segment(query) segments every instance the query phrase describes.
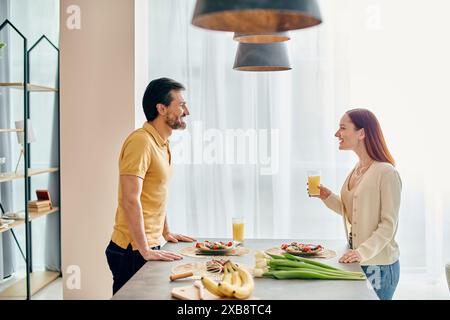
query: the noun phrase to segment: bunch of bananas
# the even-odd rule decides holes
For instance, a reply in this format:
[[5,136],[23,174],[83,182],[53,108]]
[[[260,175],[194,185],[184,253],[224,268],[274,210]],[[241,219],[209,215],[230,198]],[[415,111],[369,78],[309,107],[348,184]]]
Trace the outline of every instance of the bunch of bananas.
[[205,276],[201,278],[202,283],[205,288],[210,292],[215,295],[219,297],[224,297],[241,299],[245,299],[249,298],[252,293],[254,289],[254,282],[253,277],[247,270],[243,268],[238,266],[230,261],[228,261],[224,266],[224,273],[221,282],[217,283],[210,278]]

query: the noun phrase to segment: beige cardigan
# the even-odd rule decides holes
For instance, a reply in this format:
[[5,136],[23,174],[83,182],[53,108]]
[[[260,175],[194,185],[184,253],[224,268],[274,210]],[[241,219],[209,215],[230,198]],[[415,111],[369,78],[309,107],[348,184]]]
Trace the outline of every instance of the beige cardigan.
[[[402,184],[401,179],[395,167],[388,163],[380,162],[374,162],[366,172],[356,188],[353,197],[353,210],[351,230],[352,234],[353,247],[362,257],[361,265],[387,265],[396,262],[399,258],[399,248],[394,238],[397,231],[401,192]],[[347,238],[349,224],[347,216],[349,215],[340,197],[332,193],[327,199],[323,200],[326,206],[339,214],[343,216]],[[342,188],[346,188],[350,177],[349,174]]]

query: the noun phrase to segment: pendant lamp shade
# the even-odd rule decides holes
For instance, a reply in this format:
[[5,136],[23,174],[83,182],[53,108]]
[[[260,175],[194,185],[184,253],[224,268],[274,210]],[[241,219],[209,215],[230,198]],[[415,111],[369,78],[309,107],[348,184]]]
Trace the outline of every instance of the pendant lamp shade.
[[278,42],[276,43],[267,43],[263,44],[247,43],[240,43],[239,42],[234,64],[233,69],[243,71],[282,71],[291,69],[286,42]]
[[290,40],[290,37],[287,32],[271,33],[267,32],[265,33],[235,33],[233,39],[236,41],[243,43],[267,43],[282,42]]
[[192,24],[199,27],[212,30],[245,33],[255,33],[276,32],[300,29],[311,27],[319,24],[322,22],[319,8],[316,0],[197,0],[192,21]]

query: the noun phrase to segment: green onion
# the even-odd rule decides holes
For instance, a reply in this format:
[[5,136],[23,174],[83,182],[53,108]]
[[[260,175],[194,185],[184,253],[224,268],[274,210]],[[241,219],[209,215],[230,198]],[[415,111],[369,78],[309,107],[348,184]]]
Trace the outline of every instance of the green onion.
[[299,261],[322,267],[324,268],[336,270],[340,270],[339,269],[322,263],[315,261],[292,255],[288,253],[286,253],[285,252],[284,257],[290,260]]
[[270,259],[266,259],[268,268],[262,275],[263,277],[267,277],[275,279],[311,279],[334,280],[365,280],[366,278],[365,274],[361,272],[353,272],[340,269],[321,263],[286,253],[282,256],[269,253]]
[[276,259],[284,259],[286,258],[282,255],[278,255],[270,253],[267,252],[267,253],[271,258]]
[[269,277],[280,280],[287,279],[309,279],[332,280],[365,280],[365,278],[354,276],[344,275],[338,276],[340,275],[331,275],[311,270],[306,270],[308,269],[303,270],[299,269],[300,270],[289,270],[271,271],[264,273],[263,277]]
[[272,260],[268,262],[268,266],[273,268],[274,267],[279,267],[279,266],[295,268],[308,269],[324,272],[336,274],[343,274],[360,276],[363,273],[359,272],[354,272],[338,269],[329,269],[315,265],[297,261],[276,259],[278,260]]

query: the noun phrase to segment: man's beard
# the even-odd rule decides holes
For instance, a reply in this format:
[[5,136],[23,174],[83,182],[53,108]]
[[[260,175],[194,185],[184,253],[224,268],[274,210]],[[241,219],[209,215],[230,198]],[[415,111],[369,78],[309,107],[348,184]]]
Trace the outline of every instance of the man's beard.
[[166,120],[166,124],[171,128],[174,130],[182,129],[180,130],[182,130],[186,128],[186,124],[183,120],[183,118],[177,119],[179,118],[173,118],[167,117]]

